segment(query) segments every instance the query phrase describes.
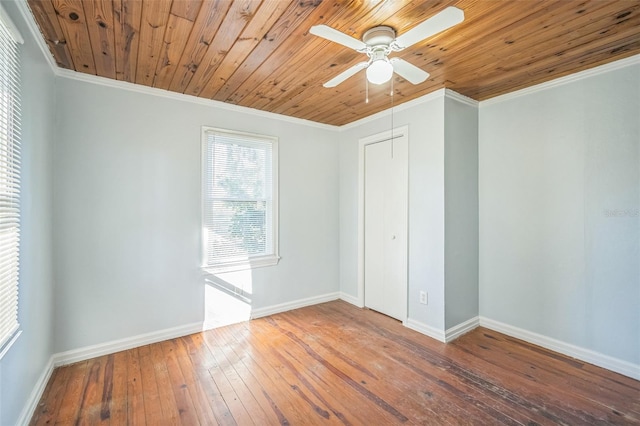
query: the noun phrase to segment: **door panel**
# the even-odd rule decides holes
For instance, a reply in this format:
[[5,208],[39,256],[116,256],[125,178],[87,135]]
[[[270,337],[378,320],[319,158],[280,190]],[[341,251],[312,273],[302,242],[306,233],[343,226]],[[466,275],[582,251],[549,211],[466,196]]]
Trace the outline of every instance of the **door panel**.
[[365,146],[365,276],[365,306],[386,314],[384,289],[386,280],[385,253],[386,249],[385,244],[385,203],[387,160],[389,149],[385,141]]
[[365,181],[364,190],[365,202],[364,206],[365,258],[365,306],[400,320],[406,320],[407,290],[407,248],[408,142],[406,136],[372,144],[365,145]]

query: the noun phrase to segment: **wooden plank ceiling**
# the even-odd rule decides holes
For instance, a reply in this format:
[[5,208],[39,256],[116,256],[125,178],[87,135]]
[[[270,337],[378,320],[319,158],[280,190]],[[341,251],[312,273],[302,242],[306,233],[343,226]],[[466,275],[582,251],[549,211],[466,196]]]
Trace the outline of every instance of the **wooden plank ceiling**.
[[[26,0],[58,65],[63,68],[333,125],[343,125],[445,87],[476,100],[483,100],[632,55],[640,54],[640,0],[438,0],[434,1],[362,0],[58,0]],[[369,103],[365,103],[365,73],[361,72],[335,88],[323,88],[322,83],[365,58],[362,54],[310,34],[308,29],[315,24],[325,24],[359,39],[371,26],[388,25],[401,34],[448,6],[456,6],[465,12],[465,22],[395,54],[431,73],[429,80],[415,86],[394,74],[392,100],[390,83],[378,86],[369,85]]]

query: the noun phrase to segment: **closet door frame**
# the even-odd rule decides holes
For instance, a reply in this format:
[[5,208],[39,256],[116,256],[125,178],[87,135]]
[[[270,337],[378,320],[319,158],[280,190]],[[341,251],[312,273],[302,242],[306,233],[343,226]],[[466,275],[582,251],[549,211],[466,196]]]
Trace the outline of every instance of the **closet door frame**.
[[[406,137],[409,152],[407,156],[410,156],[410,150],[409,127],[407,125],[398,127],[363,138],[359,139],[358,154],[358,253],[358,262],[357,271],[358,291],[356,303],[360,307],[364,307],[365,277],[364,278],[365,263],[364,246],[365,230],[364,221],[365,193],[364,189],[365,183],[365,149],[366,145],[375,143],[394,138]],[[408,306],[402,323],[406,324],[408,312]],[[408,217],[407,219],[407,245],[408,243]],[[408,248],[407,246],[407,268],[408,266]],[[407,279],[407,288],[405,289],[408,295],[408,281]],[[409,201],[407,192],[407,206]],[[405,299],[408,305],[408,296]],[[407,172],[409,172],[407,163]]]

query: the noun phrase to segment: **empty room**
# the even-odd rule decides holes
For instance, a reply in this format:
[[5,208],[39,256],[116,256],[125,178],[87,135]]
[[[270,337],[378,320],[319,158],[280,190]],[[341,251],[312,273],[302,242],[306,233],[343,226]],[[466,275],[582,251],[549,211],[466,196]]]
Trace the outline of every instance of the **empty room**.
[[0,425],[174,425],[617,424],[640,424],[640,0],[455,0],[434,1],[348,0],[0,0]]

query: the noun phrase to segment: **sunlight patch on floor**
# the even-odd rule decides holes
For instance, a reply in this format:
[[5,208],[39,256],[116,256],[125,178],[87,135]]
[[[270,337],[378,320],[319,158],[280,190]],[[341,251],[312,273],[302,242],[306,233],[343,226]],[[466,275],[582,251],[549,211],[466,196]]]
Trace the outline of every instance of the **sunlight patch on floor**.
[[251,312],[251,305],[233,296],[227,292],[210,285],[205,285],[205,318],[203,328],[205,330],[216,328],[249,320]]

